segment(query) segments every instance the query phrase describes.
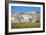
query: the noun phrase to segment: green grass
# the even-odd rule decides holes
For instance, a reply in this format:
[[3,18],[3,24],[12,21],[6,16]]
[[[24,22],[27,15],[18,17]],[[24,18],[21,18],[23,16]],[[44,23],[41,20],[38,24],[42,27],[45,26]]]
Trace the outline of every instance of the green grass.
[[39,28],[40,27],[40,23],[12,23],[11,25],[11,29],[23,28]]

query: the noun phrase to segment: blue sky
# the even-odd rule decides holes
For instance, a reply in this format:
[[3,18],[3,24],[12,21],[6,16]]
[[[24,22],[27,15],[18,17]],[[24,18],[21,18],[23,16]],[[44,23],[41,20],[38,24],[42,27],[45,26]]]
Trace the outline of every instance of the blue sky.
[[12,13],[21,12],[40,12],[40,7],[32,7],[20,6],[11,6],[11,11]]

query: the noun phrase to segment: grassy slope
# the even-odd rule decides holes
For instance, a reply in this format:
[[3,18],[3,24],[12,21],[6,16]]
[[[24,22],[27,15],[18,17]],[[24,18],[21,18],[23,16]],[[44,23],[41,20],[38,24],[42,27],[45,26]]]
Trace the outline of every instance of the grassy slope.
[[40,23],[18,23],[20,24],[16,23],[12,23],[11,26],[12,29],[23,28],[39,28],[40,27]]

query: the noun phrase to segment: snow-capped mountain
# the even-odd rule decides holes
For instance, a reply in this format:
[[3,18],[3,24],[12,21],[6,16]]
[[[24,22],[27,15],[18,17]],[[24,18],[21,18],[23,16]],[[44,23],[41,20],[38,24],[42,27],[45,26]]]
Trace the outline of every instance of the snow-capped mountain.
[[[40,15],[37,13],[36,12],[18,12],[18,13],[14,13],[14,14],[13,13],[11,14],[12,17],[11,18],[13,18],[13,19],[11,19],[13,22],[15,22],[15,23],[19,23],[19,22],[31,22],[32,19],[32,22],[35,22],[36,20],[38,20],[38,19],[40,20],[39,18],[40,18]],[[39,16],[39,17],[38,17]],[[14,20],[13,20],[14,19]]]

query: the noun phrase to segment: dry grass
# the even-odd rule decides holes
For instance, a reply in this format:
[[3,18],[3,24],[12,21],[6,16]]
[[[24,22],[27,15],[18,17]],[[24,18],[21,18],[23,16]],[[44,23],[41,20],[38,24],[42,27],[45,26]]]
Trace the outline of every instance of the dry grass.
[[39,28],[40,27],[40,23],[12,23],[11,26],[12,29],[23,28]]

